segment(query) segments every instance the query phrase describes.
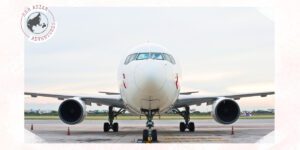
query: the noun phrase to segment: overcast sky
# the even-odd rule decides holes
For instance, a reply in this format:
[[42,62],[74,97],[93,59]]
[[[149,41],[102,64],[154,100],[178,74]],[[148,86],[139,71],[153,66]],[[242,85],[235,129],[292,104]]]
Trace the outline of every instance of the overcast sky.
[[[197,90],[201,95],[243,93],[274,90],[274,22],[254,8],[221,7],[177,8],[141,8],[120,7],[68,8],[62,7],[60,8],[50,8],[58,24],[53,37],[46,42],[37,44],[25,40],[25,91],[55,93],[62,93],[75,94],[86,93],[95,94],[98,90],[118,92],[117,77],[117,68],[121,59],[132,47],[145,42],[151,42],[160,44],[168,48],[171,53],[177,58],[182,68],[182,91]],[[274,96],[264,98],[247,98],[239,101],[242,110],[252,110],[274,108]],[[60,101],[48,98],[31,98],[25,97],[25,109],[57,109]],[[205,111],[210,111],[211,107],[201,106],[196,108]],[[92,106],[87,109],[106,109],[107,107]]]

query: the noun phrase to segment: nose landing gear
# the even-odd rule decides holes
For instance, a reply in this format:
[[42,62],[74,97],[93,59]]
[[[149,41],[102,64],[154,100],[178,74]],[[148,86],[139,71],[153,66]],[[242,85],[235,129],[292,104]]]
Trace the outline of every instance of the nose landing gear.
[[109,122],[105,122],[103,128],[104,132],[108,132],[111,128],[113,131],[114,132],[118,132],[119,125],[117,125],[119,124],[115,122],[114,124],[113,122],[114,118],[118,115],[125,112],[126,111],[122,108],[118,109],[120,110],[116,112],[117,111],[113,111],[113,106],[109,106],[108,119]]
[[195,127],[194,122],[190,122],[190,109],[187,105],[185,108],[185,111],[181,111],[177,108],[173,109],[174,112],[180,115],[184,118],[185,122],[180,122],[179,126],[180,132],[184,132],[186,128],[187,129],[191,132],[194,132],[195,131]]
[[153,117],[158,110],[142,110],[142,112],[144,112],[147,118],[146,127],[149,129],[144,129],[143,132],[143,142],[147,142],[149,143],[153,142],[157,142],[157,131],[154,129],[151,128],[154,127],[154,122],[152,121]]

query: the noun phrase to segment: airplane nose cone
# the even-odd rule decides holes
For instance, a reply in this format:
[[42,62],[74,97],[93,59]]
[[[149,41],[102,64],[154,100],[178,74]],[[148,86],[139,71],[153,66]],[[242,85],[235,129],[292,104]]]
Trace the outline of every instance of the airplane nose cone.
[[135,73],[135,81],[138,88],[140,89],[144,92],[152,93],[160,90],[163,86],[166,80],[166,69],[165,69],[163,64],[151,61],[139,64],[136,68]]

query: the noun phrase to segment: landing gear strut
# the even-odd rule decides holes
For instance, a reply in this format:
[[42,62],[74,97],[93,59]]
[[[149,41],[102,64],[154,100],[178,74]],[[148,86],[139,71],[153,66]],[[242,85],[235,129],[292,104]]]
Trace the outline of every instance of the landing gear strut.
[[118,132],[118,123],[114,122],[116,123],[113,123],[114,118],[118,115],[125,112],[126,111],[122,108],[121,108],[117,111],[113,111],[113,106],[109,106],[108,117],[108,121],[110,122],[105,122],[103,128],[104,132],[108,132],[111,128],[114,132]]
[[185,122],[180,122],[179,128],[181,132],[182,132],[186,131],[184,130],[187,129],[191,132],[194,132],[195,131],[195,127],[194,122],[190,122],[190,110],[189,106],[185,106],[185,111],[181,111],[177,108],[174,109],[175,113],[179,114],[180,115],[184,118]]
[[154,127],[154,122],[152,121],[153,117],[158,110],[142,110],[142,112],[144,112],[147,118],[146,127],[149,129],[144,129],[143,132],[143,140],[144,142],[148,142],[157,141],[157,131],[154,129],[151,128]]

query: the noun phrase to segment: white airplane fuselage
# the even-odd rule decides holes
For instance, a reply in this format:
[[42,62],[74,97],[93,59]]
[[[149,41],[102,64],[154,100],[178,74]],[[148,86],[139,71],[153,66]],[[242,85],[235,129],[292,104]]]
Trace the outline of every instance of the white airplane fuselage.
[[[137,114],[141,114],[141,110],[158,110],[159,114],[169,110],[179,96],[180,88],[179,82],[180,84],[181,73],[180,68],[178,62],[171,63],[164,58],[161,60],[151,58],[151,54],[166,54],[171,55],[165,48],[159,45],[153,44],[144,44],[134,48],[126,57],[133,54],[137,56],[142,53],[148,53],[150,58],[139,60],[136,58],[126,65],[126,58],[121,62],[118,72],[118,77],[120,93],[126,107],[131,113]],[[172,60],[175,60],[174,56]]]

